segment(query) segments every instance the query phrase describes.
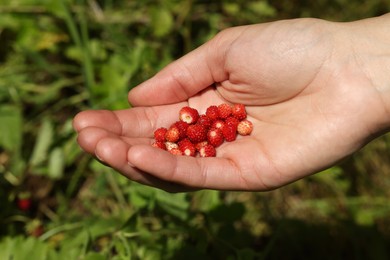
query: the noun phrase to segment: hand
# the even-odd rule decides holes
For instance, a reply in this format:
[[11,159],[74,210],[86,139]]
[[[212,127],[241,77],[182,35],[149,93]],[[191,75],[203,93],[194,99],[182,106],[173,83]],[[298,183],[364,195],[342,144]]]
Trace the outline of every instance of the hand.
[[[134,108],[117,111],[83,111],[74,118],[74,127],[79,134],[78,141],[81,147],[132,180],[172,192],[198,189],[243,190],[260,191],[274,189],[331,166],[360,148],[388,128],[389,100],[383,86],[390,86],[385,67],[389,68],[389,56],[384,47],[389,45],[390,39],[382,37],[381,29],[388,28],[389,16],[385,16],[349,23],[335,23],[313,19],[300,19],[231,28],[223,31],[202,46],[169,65],[153,77],[130,91],[128,99]],[[198,158],[172,155],[165,151],[151,147],[153,131],[160,126],[167,126],[178,120],[178,110],[187,105],[197,108],[201,114],[212,104],[217,105],[224,102],[242,103],[247,106],[248,117],[254,123],[254,130],[251,135],[217,147],[217,158]]]

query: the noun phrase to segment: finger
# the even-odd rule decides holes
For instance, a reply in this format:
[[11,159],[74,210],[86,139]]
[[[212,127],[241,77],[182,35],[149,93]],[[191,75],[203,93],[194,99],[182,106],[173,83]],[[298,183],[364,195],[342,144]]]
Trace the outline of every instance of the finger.
[[73,126],[76,131],[79,132],[83,129],[90,127],[100,128],[119,136],[136,137],[152,137],[153,131],[159,127],[168,127],[174,122],[178,120],[178,110],[186,103],[179,103],[173,105],[150,107],[142,107],[123,110],[112,111],[104,110],[90,110],[81,112],[74,117]]
[[119,135],[122,131],[122,127],[121,123],[116,115],[113,111],[105,110],[86,110],[88,111],[83,111],[79,113],[74,117],[73,122],[73,128],[78,132],[85,128],[90,127],[96,127],[103,128],[106,130]]
[[232,190],[249,190],[245,180],[241,176],[239,170],[236,166],[233,161],[223,158],[209,157],[211,158],[199,158],[183,156],[178,156],[172,155],[168,152],[144,145],[137,145],[130,148],[127,158],[130,163],[139,169],[149,173],[158,178],[164,180],[191,187],[203,189]]
[[109,132],[102,128],[96,127],[86,127],[81,130],[78,134],[77,141],[81,148],[85,151],[91,154],[95,155],[96,146],[99,141],[105,138],[119,138],[131,146],[131,145],[144,144],[151,144],[151,138],[135,138],[119,136],[110,132]]
[[128,97],[130,103],[134,106],[146,106],[167,104],[184,101],[216,82],[220,82],[228,79],[228,75],[224,69],[225,56],[231,43],[237,38],[241,31],[238,27],[225,30],[208,42],[167,66],[153,77],[131,90]]
[[171,192],[179,192],[193,190],[184,186],[178,185],[174,183],[170,182],[164,181],[148,174],[128,164],[127,157],[128,150],[131,146],[126,142],[118,138],[110,137],[100,139],[96,146],[95,154],[103,163],[110,166],[131,180],[146,185],[151,186]]

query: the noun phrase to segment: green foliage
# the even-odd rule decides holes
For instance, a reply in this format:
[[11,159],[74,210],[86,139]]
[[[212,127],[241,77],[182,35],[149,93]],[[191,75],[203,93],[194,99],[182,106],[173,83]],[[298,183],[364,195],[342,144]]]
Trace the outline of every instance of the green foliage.
[[[170,62],[200,45],[219,31],[230,26],[263,22],[279,19],[311,16],[339,21],[347,21],[381,14],[390,10],[388,1],[377,0],[363,1],[307,1],[223,0],[213,1],[183,0],[151,1],[0,0],[0,259],[281,259],[321,258],[334,259],[389,259],[390,237],[389,223],[390,207],[388,200],[390,191],[389,136],[384,136],[338,166],[275,191],[263,193],[251,193],[202,191],[184,194],[171,194],[131,182],[86,155],[78,148],[72,126],[72,118],[79,111],[92,108],[120,109],[128,107],[127,94],[130,88],[147,79]],[[25,212],[17,204],[21,198],[29,198],[33,205]]]

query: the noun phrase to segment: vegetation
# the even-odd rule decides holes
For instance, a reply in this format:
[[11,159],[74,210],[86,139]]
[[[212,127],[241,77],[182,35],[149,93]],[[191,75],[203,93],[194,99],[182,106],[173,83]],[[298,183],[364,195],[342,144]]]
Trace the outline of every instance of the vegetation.
[[390,2],[385,0],[326,0],[237,1],[167,0],[161,1],[83,0],[0,0],[0,259],[274,259],[390,259],[390,164],[387,159],[390,152],[390,135],[384,135],[338,166],[274,191],[261,193],[202,191],[179,194],[172,194],[134,183],[94,160],[78,148],[71,124],[72,118],[78,111],[94,108],[119,109],[128,107],[127,93],[130,88],[150,77],[171,61],[198,46],[224,28],[237,25],[308,16],[338,21],[346,21],[379,15],[390,11]]

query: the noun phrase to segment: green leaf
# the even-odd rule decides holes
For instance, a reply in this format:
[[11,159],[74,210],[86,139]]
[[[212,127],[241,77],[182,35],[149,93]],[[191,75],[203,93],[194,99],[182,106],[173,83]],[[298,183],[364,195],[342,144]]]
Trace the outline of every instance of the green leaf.
[[255,13],[261,15],[261,16],[272,17],[276,15],[276,11],[275,8],[265,1],[257,1],[249,4],[249,9]]
[[165,8],[161,7],[154,7],[156,8],[151,8],[151,20],[153,32],[155,36],[160,37],[167,35],[172,29],[174,23],[172,15],[170,11]]
[[3,146],[7,150],[19,153],[22,140],[22,116],[19,108],[14,106],[8,105],[4,105],[0,107],[0,146]]
[[53,126],[51,121],[47,119],[44,119],[39,131],[33,151],[30,159],[30,163],[32,166],[36,166],[40,164],[45,161],[48,156],[48,154],[49,148],[52,143],[53,138],[54,134]]
[[11,237],[7,237],[1,241],[0,244],[0,259],[11,259],[12,256],[13,244],[14,239],[9,238]]
[[105,260],[108,258],[102,254],[96,253],[92,252],[94,253],[89,253],[85,256],[84,260]]
[[188,211],[189,205],[188,197],[187,195],[183,193],[177,194],[171,194],[161,190],[157,190],[156,193],[156,199],[158,203],[158,205],[162,208],[168,213],[183,220],[187,219],[188,215]]
[[49,159],[49,173],[48,171],[49,177],[50,177],[54,179],[60,179],[63,175],[65,163],[65,157],[62,149],[58,147],[51,151]]
[[0,259],[13,259],[17,260],[30,259],[47,259],[48,254],[55,256],[55,252],[49,246],[49,245],[40,241],[35,238],[31,237],[25,238],[20,236],[18,237],[8,237],[4,239],[4,240],[0,242]]
[[156,189],[149,187],[136,183],[132,183],[128,188],[130,204],[138,209],[145,208],[154,208],[156,192]]
[[209,190],[203,190],[195,193],[194,194],[193,198],[195,206],[195,207],[201,211],[207,212],[213,209],[219,205],[220,205],[221,201],[219,197],[220,192],[219,191]]

